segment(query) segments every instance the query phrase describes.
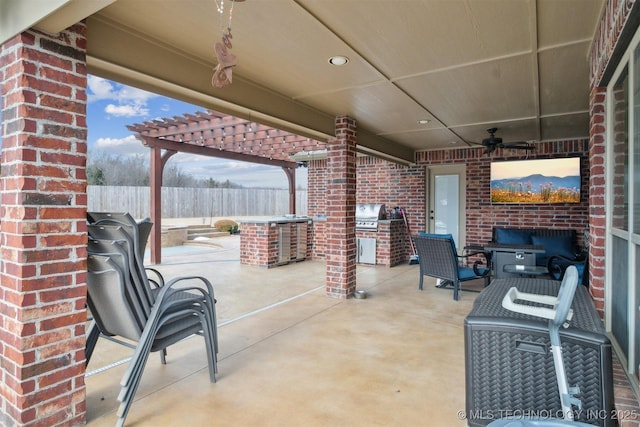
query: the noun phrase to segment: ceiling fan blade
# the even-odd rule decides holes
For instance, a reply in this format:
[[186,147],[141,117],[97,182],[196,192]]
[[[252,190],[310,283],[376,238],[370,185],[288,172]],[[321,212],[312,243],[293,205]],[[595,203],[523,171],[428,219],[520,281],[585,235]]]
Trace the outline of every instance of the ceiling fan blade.
[[518,141],[516,142],[512,142],[500,144],[502,148],[514,149],[531,150],[535,150],[535,145],[534,147],[531,143],[524,141]]
[[535,146],[528,141],[524,141],[504,142],[502,138],[494,135],[498,130],[496,127],[487,129],[488,134],[489,132],[489,137],[482,139],[481,144],[477,144],[485,146],[485,153],[489,155],[494,152],[496,148],[512,149],[525,150],[535,150]]

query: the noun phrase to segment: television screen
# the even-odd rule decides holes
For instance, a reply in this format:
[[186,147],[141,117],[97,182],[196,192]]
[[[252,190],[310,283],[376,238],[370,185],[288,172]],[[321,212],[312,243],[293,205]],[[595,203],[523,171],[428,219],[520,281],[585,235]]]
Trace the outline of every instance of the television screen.
[[580,157],[575,157],[566,158],[491,162],[491,203],[579,203],[581,178],[580,173]]

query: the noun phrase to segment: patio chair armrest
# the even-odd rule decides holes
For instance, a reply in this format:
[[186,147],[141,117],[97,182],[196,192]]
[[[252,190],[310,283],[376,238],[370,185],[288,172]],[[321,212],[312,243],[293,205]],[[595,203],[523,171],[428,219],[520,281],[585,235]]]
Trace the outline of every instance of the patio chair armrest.
[[[491,252],[479,251],[481,252],[474,252],[469,254],[469,256],[475,256],[481,258],[476,260],[473,264],[473,272],[477,275],[475,276],[485,277],[491,274]],[[485,270],[481,272],[480,270],[481,266]]]
[[[485,277],[490,274],[491,266],[491,257],[489,253],[482,251],[474,252],[463,255],[457,255],[458,259],[463,259],[467,260],[472,257],[480,257],[483,259],[478,259],[474,262],[472,266],[473,270],[476,275],[481,277]],[[480,271],[480,268],[484,268],[483,272]]]
[[154,268],[150,267],[144,267],[145,271],[146,271],[148,276],[149,276],[149,272],[153,273],[153,277],[148,277],[149,281],[156,287],[161,287],[165,285],[165,281],[164,278],[160,272]]
[[[156,297],[156,303],[161,302],[161,303],[167,301],[170,297],[179,292],[195,291],[201,293],[204,298],[212,305],[217,301],[215,300],[213,287],[209,280],[201,276],[183,276],[172,279],[165,284],[158,293]],[[183,287],[181,282],[185,281],[200,281],[204,286],[191,285]]]
[[463,248],[463,252],[466,253],[471,251],[475,253],[484,252],[484,247],[480,245],[468,245],[470,246],[466,246]]
[[547,263],[547,268],[550,274],[553,278],[557,280],[561,280],[567,267],[570,265],[583,264],[586,262],[587,258],[585,254],[580,254],[573,258],[564,256],[559,254],[549,256]]
[[[473,265],[473,270],[476,275],[481,277],[485,277],[491,274],[491,257],[486,255],[486,254],[481,252],[480,255],[484,255],[485,259],[483,260],[476,260]],[[481,273],[479,269],[481,267],[485,270]]]
[[463,256],[468,257],[475,256],[479,255],[483,257],[488,261],[490,261],[492,253],[489,251],[485,250],[484,246],[476,245],[470,245],[463,248]]

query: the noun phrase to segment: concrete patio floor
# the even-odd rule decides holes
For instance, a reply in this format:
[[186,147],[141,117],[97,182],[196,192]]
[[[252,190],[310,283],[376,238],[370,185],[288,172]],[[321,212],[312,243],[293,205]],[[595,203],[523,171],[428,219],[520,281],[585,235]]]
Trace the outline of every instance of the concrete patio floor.
[[[459,302],[453,301],[451,290],[435,289],[435,280],[426,278],[425,291],[417,291],[419,265],[402,265],[392,268],[364,265],[357,266],[357,288],[368,292],[367,299],[333,299],[325,295],[325,262],[307,261],[271,269],[242,265],[239,261],[239,235],[215,239],[219,247],[180,247],[163,249],[163,264],[156,266],[167,278],[196,274],[206,276],[213,284],[216,292],[220,348],[217,383],[209,383],[204,342],[201,337],[193,337],[168,348],[167,365],[160,364],[158,353],[151,354],[125,425],[134,426],[465,426],[463,415],[465,406],[463,321],[478,293],[462,292]],[[133,351],[101,338],[87,370],[87,425],[95,427],[115,425],[119,383],[127,365],[124,361]],[[481,280],[464,287],[481,289]]]

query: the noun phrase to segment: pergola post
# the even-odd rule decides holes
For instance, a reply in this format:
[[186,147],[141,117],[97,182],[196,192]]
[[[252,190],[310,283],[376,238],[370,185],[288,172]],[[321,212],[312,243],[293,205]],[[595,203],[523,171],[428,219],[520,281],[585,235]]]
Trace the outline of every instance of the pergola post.
[[161,149],[157,147],[152,147],[150,157],[150,215],[153,225],[151,233],[150,256],[150,260],[152,264],[159,264],[161,260],[161,196],[162,176],[163,170],[161,158]]
[[292,214],[296,214],[296,188],[295,169],[288,167],[284,167],[282,168],[286,175],[288,180],[289,188],[289,211],[288,213]]
[[161,148],[156,146],[151,146],[150,165],[150,214],[153,225],[150,238],[151,238],[150,259],[152,264],[161,264],[161,238],[162,216],[162,198],[161,196],[163,171],[167,161],[173,155],[178,152],[167,149],[163,154]]

